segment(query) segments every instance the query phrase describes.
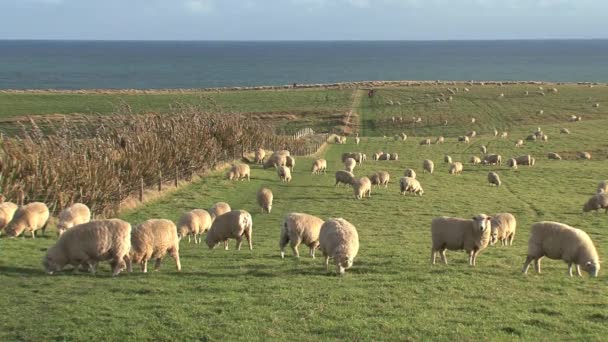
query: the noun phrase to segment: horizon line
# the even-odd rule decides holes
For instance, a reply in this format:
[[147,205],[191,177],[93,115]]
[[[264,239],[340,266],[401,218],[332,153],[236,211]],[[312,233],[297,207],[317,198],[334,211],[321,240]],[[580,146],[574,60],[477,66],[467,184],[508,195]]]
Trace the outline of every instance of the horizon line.
[[62,38],[0,38],[0,41],[46,41],[50,42],[54,41],[95,42],[475,42],[522,41],[581,41],[608,40],[608,37],[604,38],[508,38],[486,39],[261,39],[257,40],[237,39],[84,39]]

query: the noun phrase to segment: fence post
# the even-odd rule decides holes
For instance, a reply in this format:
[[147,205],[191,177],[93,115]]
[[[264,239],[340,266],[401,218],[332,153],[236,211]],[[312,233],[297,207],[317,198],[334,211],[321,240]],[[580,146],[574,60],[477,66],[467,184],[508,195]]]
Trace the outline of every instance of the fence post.
[[179,170],[177,165],[175,168],[175,178],[174,183],[175,187],[178,187],[179,175]]
[[139,198],[140,202],[143,202],[144,192],[144,179],[142,176],[140,180]]
[[20,188],[17,195],[18,197],[18,202],[19,206],[23,206],[24,205],[24,201],[25,195],[24,190],[21,188]]
[[121,210],[122,196],[122,184],[120,181],[118,184],[118,208],[119,212]]
[[162,190],[162,170],[159,169],[158,174],[158,192],[161,192]]

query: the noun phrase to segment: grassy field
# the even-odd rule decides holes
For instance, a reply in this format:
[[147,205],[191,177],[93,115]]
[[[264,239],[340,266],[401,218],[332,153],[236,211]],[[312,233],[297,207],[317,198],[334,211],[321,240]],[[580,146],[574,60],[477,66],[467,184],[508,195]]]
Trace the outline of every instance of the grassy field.
[[[399,142],[372,136],[380,133],[366,119],[389,114],[370,109],[365,99],[361,109],[364,136],[361,145],[331,145],[323,154],[329,164],[328,175],[313,176],[308,172],[312,159],[298,158],[293,183],[281,184],[274,172],[253,166],[251,182],[228,183],[219,173],[121,216],[134,224],[150,218],[177,219],[182,212],[194,208],[207,208],[220,199],[252,213],[254,250],[235,251],[233,240],[229,251],[181,242],[182,273],[177,273],[170,257],[165,260],[160,272],[123,274],[112,280],[107,263],[101,266],[97,275],[65,273],[48,277],[41,271],[42,250],[55,242],[54,238],[0,240],[0,279],[6,295],[0,297],[3,318],[0,323],[0,340],[228,340],[233,341],[284,340],[505,340],[515,338],[527,340],[604,340],[608,330],[608,277],[604,268],[597,279],[567,277],[567,265],[560,261],[543,260],[543,274],[521,275],[530,224],[542,220],[560,221],[588,231],[602,258],[608,255],[607,214],[581,213],[581,208],[600,180],[606,179],[608,143],[604,137],[608,118],[590,108],[581,123],[567,123],[561,118],[568,110],[554,114],[545,106],[545,113],[532,121],[517,121],[513,117],[525,117],[513,107],[491,113],[476,111],[481,135],[469,145],[460,144],[441,127],[428,127],[425,135],[448,135],[445,145],[419,146],[420,136]],[[278,248],[280,224],[284,214],[296,211],[324,217],[343,217],[357,226],[361,247],[353,268],[342,277],[324,271],[321,258],[280,258]],[[476,268],[469,267],[464,252],[447,252],[449,265],[430,266],[430,219],[440,215],[470,217],[478,213],[492,214],[508,211],[518,218],[518,230],[513,247],[490,247],[479,256]],[[362,151],[370,157],[375,150],[400,153],[400,161],[367,162],[354,170],[359,177],[382,169],[390,172],[392,179],[388,189],[373,189],[371,199],[355,201],[350,188],[334,188],[333,171],[341,169],[340,154],[347,151]],[[450,176],[442,161],[445,153],[464,163],[484,145],[505,157],[529,153],[536,157],[538,165],[513,171],[503,167],[466,165],[462,176]],[[426,194],[422,197],[398,195],[398,179],[406,168],[414,168]],[[272,214],[261,214],[255,202],[255,193],[262,185],[271,188],[276,196]],[[581,149],[593,152],[593,161],[548,161],[545,154],[551,151],[570,156]],[[521,148],[514,148],[514,141],[535,129],[539,124],[549,137],[549,142],[527,143]],[[499,172],[504,185],[498,188],[489,186],[485,177],[490,169]],[[457,123],[472,114],[466,107],[458,107],[447,118]],[[495,126],[509,128],[509,140],[495,139],[488,131]],[[433,159],[437,169],[435,175],[422,174],[422,160]],[[492,107],[495,99],[478,93],[480,106]],[[571,100],[559,99],[565,104],[586,98],[583,91],[596,92],[581,88]],[[379,94],[412,92],[409,88],[380,90]],[[463,121],[453,132],[457,136],[470,128]],[[572,135],[559,135],[560,127],[570,127]],[[569,96],[565,89],[554,98]]]

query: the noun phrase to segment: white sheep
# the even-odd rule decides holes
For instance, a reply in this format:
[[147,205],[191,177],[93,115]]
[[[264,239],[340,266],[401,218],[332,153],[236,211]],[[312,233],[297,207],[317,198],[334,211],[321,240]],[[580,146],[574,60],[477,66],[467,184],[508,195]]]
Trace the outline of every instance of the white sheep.
[[207,211],[200,209],[187,212],[181,215],[180,219],[178,221],[176,229],[178,238],[188,237],[188,241],[190,244],[192,236],[196,245],[201,241],[201,236],[210,228],[213,218]]
[[61,270],[67,265],[72,265],[76,271],[80,265],[87,265],[91,273],[95,273],[98,262],[103,261],[109,261],[112,268],[112,276],[117,276],[126,266],[125,260],[128,256],[131,246],[131,225],[127,222],[117,219],[92,221],[72,227],[61,235],[53,247],[48,249],[43,261],[43,265],[47,274],[52,274]]
[[325,173],[326,175],[327,162],[325,159],[319,159],[314,161],[312,167],[311,174],[320,174],[322,171],[324,175]]
[[541,141],[546,142],[548,141],[548,136],[544,134],[541,136]]
[[596,212],[601,209],[605,209],[605,213],[608,213],[608,193],[604,192],[598,192],[589,198],[589,200],[584,204],[583,208],[583,212],[588,212],[592,210],[595,210]]
[[484,157],[483,162],[484,165],[501,165],[502,163],[502,158],[500,155],[494,154],[489,154]]
[[402,177],[400,180],[400,192],[403,196],[407,192],[415,194],[421,196],[424,194],[424,190],[422,189],[421,185],[417,179],[409,177]]
[[507,160],[507,166],[512,169],[517,170],[518,168],[518,164],[516,159],[514,158],[512,158]]
[[507,139],[508,137],[508,132],[504,131],[501,133],[501,138],[503,139]]
[[487,147],[485,145],[481,145],[480,150],[481,153],[483,154],[487,154]]
[[357,165],[356,161],[352,158],[347,158],[344,163],[345,170],[352,173],[353,172],[356,165]]
[[388,188],[388,184],[390,180],[390,174],[384,171],[380,171],[375,173],[369,177],[372,184],[373,185],[378,185],[376,186],[384,185],[386,189],[387,186]]
[[565,128],[561,128],[560,130],[560,134],[564,134],[569,135],[571,133],[569,129]]
[[472,138],[476,137],[477,133],[477,132],[473,130],[473,131],[466,132],[468,133],[464,136],[470,137],[468,138]]
[[461,162],[454,162],[450,164],[449,173],[449,174],[453,174],[460,175],[463,171],[463,166]]
[[149,260],[155,259],[155,272],[159,269],[163,258],[168,254],[175,260],[177,271],[181,271],[181,266],[179,254],[179,239],[176,226],[173,222],[163,219],[152,219],[144,222],[132,229],[131,234],[131,249],[126,259],[128,272],[132,272],[132,263],[141,265],[143,273],[147,273],[147,265]]
[[335,176],[335,186],[337,186],[341,183],[347,185],[353,185],[355,178],[354,174],[348,171],[342,170],[338,170],[340,171],[336,171]]
[[536,134],[530,134],[532,135],[528,135],[526,138],[527,141],[536,141],[537,139],[537,138]]
[[439,253],[444,264],[447,264],[446,250],[465,250],[469,256],[469,265],[476,266],[476,259],[480,252],[484,250],[489,244],[491,237],[491,217],[484,214],[479,214],[471,219],[466,219],[451,217],[442,217],[434,218],[431,225],[432,245],[432,250],[431,263],[436,264],[436,255]]
[[532,166],[534,165],[533,158],[529,155],[523,155],[516,158],[515,158],[517,162],[518,165],[525,165]]
[[225,202],[217,202],[209,209],[208,213],[210,214],[211,220],[214,220],[216,217],[228,212],[232,211],[232,210],[229,204]]
[[523,146],[524,145],[524,141],[522,139],[518,139],[515,145],[515,147],[517,147],[518,148]]
[[249,245],[249,249],[253,250],[252,239],[252,226],[253,224],[251,215],[247,211],[241,210],[235,210],[216,217],[212,225],[205,238],[207,244],[210,249],[212,249],[221,242],[224,242],[224,246],[225,250],[228,250],[228,239],[232,238],[236,239],[236,246],[237,250],[240,250],[243,237],[247,239]]
[[271,212],[273,200],[273,194],[271,190],[267,188],[261,188],[258,192],[256,196],[257,202],[260,207],[262,211],[262,213],[266,213],[270,214]]
[[26,205],[19,207],[14,214],[13,218],[5,228],[6,235],[10,237],[17,237],[23,233],[24,239],[26,233],[31,233],[33,239],[35,236],[35,232],[41,229],[44,236],[50,213],[48,208],[44,203],[38,202],[33,202]]
[[277,168],[281,166],[286,166],[287,162],[287,155],[283,153],[275,152],[264,162],[263,167],[264,169],[273,168]]
[[436,140],[436,142],[434,143],[439,144],[443,144],[445,142],[445,138],[443,136],[439,136]]
[[608,180],[604,180],[600,182],[597,187],[597,193],[608,193]]
[[579,152],[578,155],[579,159],[590,160],[592,159],[591,154],[588,152]]
[[360,138],[358,137],[356,137],[355,140],[356,145],[359,145],[360,143]]
[[468,136],[459,136],[458,138],[458,142],[465,142],[463,143],[467,144],[471,141],[470,140]]
[[430,172],[428,173],[433,174],[434,168],[434,162],[431,160],[427,159],[423,161],[423,173]]
[[431,145],[431,139],[424,139],[418,144],[422,146],[427,146]]
[[452,163],[452,159],[451,156],[447,155],[445,155],[444,158],[444,163],[450,164]]
[[547,156],[548,156],[548,159],[555,160],[562,160],[562,158],[558,153],[550,152],[549,152]]
[[367,177],[363,177],[357,180],[357,178],[352,185],[353,185],[353,190],[355,199],[361,199],[365,197],[371,198],[371,180]]
[[341,218],[333,218],[325,221],[321,228],[319,237],[320,249],[323,254],[325,267],[329,272],[329,258],[333,258],[334,262],[338,269],[338,274],[343,275],[346,269],[351,268],[359,249],[359,238],[356,228],[349,222]]
[[266,155],[266,153],[264,149],[260,148],[255,152],[255,163],[258,164],[262,164],[264,163],[264,159]]
[[284,250],[287,244],[289,243],[296,258],[299,258],[299,253],[298,248],[301,243],[309,247],[309,254],[313,259],[315,256],[315,249],[319,247],[319,234],[324,221],[318,217],[306,214],[298,213],[290,213],[285,216],[281,228],[280,241],[279,245],[281,258],[285,256]]
[[291,170],[286,166],[281,166],[277,169],[277,173],[279,177],[282,182],[287,182],[287,183],[291,182],[292,177],[291,176]]
[[80,203],[76,203],[61,211],[59,215],[59,222],[57,225],[57,232],[60,237],[67,229],[68,229],[76,225],[88,222],[91,220],[91,213],[89,208],[84,204]]
[[406,169],[404,172],[404,176],[416,179],[416,172],[412,169]]
[[8,224],[13,218],[14,215],[18,208],[19,207],[15,204],[11,202],[2,202],[4,203],[0,203],[0,234]]
[[398,153],[393,153],[391,154],[390,155],[390,160],[395,161],[397,161],[399,158]]
[[501,186],[501,182],[500,178],[498,174],[494,172],[489,172],[487,177],[488,181],[491,185],[496,185],[497,187]]
[[474,165],[478,165],[481,164],[481,160],[480,158],[476,156],[472,156],[470,159],[470,163]]
[[491,220],[491,239],[490,244],[493,245],[500,241],[502,245],[507,246],[507,245],[511,246],[513,242],[516,230],[516,219],[512,214],[508,213],[500,213],[494,215]]
[[250,169],[249,165],[243,164],[239,164],[237,165],[233,165],[226,175],[226,178],[230,180],[242,180],[246,179],[250,182]]
[[600,269],[599,257],[595,247],[589,236],[583,231],[562,223],[546,221],[536,223],[531,226],[527,257],[523,267],[522,272],[526,275],[532,261],[534,261],[534,266],[537,273],[541,273],[541,259],[546,256],[550,259],[563,260],[568,264],[568,273],[572,278],[572,266],[576,265],[577,274],[581,276],[580,268],[581,267],[593,277],[597,277]]

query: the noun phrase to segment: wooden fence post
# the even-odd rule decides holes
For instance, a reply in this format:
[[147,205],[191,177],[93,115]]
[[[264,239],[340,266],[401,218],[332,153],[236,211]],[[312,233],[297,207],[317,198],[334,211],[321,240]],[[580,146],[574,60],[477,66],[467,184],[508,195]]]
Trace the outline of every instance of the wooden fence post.
[[160,169],[158,172],[158,191],[161,192],[162,190],[162,172]]
[[140,185],[139,198],[140,202],[143,202],[144,192],[144,179],[142,176],[140,180]]
[[179,175],[179,170],[177,165],[175,168],[175,178],[174,183],[175,187],[178,187]]
[[119,212],[121,210],[122,196],[122,184],[123,183],[119,182],[118,187],[118,208]]

